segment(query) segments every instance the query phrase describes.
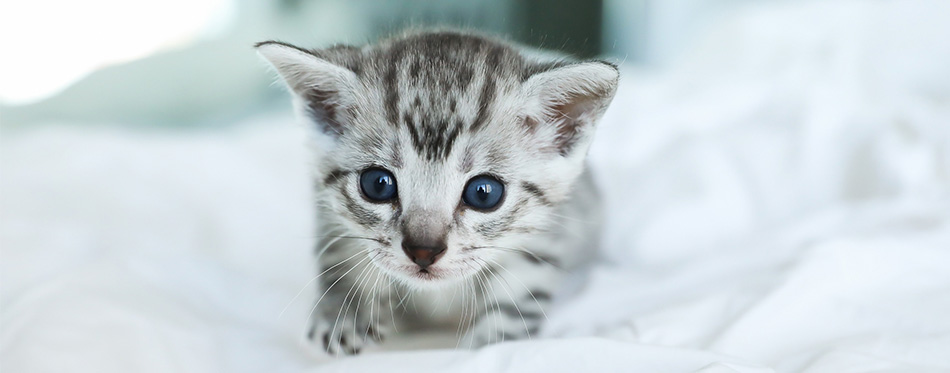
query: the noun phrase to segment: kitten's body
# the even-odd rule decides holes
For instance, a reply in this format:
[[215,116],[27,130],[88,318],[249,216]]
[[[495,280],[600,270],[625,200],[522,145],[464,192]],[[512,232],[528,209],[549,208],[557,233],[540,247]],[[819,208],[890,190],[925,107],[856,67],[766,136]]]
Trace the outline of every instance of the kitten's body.
[[559,287],[565,274],[595,254],[598,220],[596,191],[582,167],[594,126],[612,97],[617,81],[616,68],[603,62],[535,61],[509,45],[485,38],[453,32],[411,34],[363,48],[337,47],[321,50],[305,50],[278,42],[260,43],[259,50],[275,67],[295,93],[296,106],[317,128],[316,186],[320,240],[317,251],[322,286],[314,309],[311,336],[332,353],[357,353],[366,342],[380,340],[396,327],[448,325],[467,333],[460,345],[478,345],[535,334],[544,318],[543,310]]

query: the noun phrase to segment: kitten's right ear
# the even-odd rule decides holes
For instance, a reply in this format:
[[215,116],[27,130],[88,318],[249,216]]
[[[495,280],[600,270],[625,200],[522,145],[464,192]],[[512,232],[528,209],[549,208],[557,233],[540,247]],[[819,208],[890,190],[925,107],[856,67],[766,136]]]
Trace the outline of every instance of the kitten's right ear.
[[257,52],[273,66],[300,102],[304,104],[309,113],[324,133],[337,137],[344,134],[347,109],[355,105],[355,92],[358,87],[358,78],[354,72],[317,56],[312,52],[285,43],[274,41],[265,41],[255,45]]
[[593,127],[603,114],[615,94],[619,79],[619,71],[615,65],[601,61],[590,61],[576,63],[558,64],[542,67],[540,72],[535,72],[526,79],[523,86],[528,102],[526,109],[526,122],[531,128],[550,135],[552,143],[561,155],[584,154],[573,151],[577,149],[585,149],[592,139]]

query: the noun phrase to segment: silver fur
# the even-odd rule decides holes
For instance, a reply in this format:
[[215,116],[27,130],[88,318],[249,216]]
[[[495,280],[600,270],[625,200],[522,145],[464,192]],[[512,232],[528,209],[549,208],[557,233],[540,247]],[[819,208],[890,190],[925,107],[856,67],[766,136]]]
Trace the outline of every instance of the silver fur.
[[[507,339],[524,338],[536,333],[545,317],[543,313],[567,273],[595,255],[600,215],[596,190],[583,166],[596,123],[613,97],[619,75],[615,66],[603,62],[535,61],[507,43],[459,32],[411,33],[362,48],[342,46],[310,51],[280,42],[262,42],[256,47],[290,87],[302,118],[314,128],[316,196],[320,238],[317,251],[321,287],[312,314],[311,338],[332,354],[357,354],[367,343],[380,342],[398,326],[400,332],[415,327],[453,327],[464,333],[459,345],[477,346]],[[471,209],[460,201],[464,186],[473,176],[489,174],[505,182],[505,200],[493,211]],[[370,166],[390,170],[397,180],[398,198],[390,203],[373,203],[362,196],[359,185],[359,174]],[[424,271],[405,254],[401,246],[410,240],[436,242],[447,247],[444,255]]]

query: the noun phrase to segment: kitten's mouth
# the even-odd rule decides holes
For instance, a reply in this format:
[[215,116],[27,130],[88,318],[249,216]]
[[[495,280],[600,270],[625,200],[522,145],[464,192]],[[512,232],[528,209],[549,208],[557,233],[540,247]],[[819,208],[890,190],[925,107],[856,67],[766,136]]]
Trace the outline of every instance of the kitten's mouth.
[[413,277],[425,280],[435,280],[441,278],[432,273],[427,269],[425,268],[421,268],[423,269],[420,269],[415,273]]
[[423,268],[419,268],[410,274],[412,278],[428,281],[437,281],[445,279],[443,272],[437,269],[431,267]]
[[426,284],[436,286],[443,284],[450,283],[451,276],[446,273],[444,269],[430,267],[424,268],[415,267],[402,273],[406,273],[410,279],[420,285]]
[[453,263],[443,263],[422,267],[416,264],[383,262],[384,263],[375,263],[391,275],[409,282],[411,284],[424,287],[439,287],[454,283],[465,278],[465,274],[461,272],[457,265],[453,265]]

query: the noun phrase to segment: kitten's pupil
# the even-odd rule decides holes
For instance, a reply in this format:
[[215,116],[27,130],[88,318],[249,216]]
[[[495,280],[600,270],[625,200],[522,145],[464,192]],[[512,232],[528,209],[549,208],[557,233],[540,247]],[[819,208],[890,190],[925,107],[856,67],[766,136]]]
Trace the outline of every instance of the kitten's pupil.
[[479,201],[483,202],[487,200],[492,190],[491,185],[487,184],[481,184],[477,186],[477,197]]
[[391,179],[387,176],[383,175],[385,176],[380,176],[374,186],[374,190],[377,194],[382,193],[385,189],[386,188],[392,184],[392,183]]

